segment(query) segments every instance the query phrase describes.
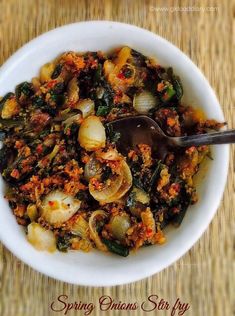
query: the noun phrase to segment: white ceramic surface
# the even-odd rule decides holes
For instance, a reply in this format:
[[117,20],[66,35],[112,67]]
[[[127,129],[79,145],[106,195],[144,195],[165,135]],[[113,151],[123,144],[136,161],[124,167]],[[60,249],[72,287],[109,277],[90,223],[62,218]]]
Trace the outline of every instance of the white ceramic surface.
[[[189,209],[179,229],[167,229],[167,243],[162,246],[153,246],[142,249],[136,253],[124,258],[115,255],[102,253],[94,250],[89,253],[77,252],[62,253],[58,252],[51,254],[35,250],[27,241],[22,228],[18,225],[8,205],[7,201],[3,198],[4,184],[0,178],[0,239],[7,248],[19,258],[30,266],[39,271],[54,278],[71,283],[90,286],[107,286],[128,283],[147,277],[162,270],[178,259],[191,248],[209,225],[219,205],[226,182],[228,163],[229,149],[227,145],[214,146],[213,154],[214,158],[206,175],[198,188],[200,198],[198,203]],[[157,58],[160,64],[167,66],[173,66],[175,72],[181,77],[185,92],[184,101],[202,107],[208,117],[223,121],[224,117],[217,99],[206,79],[192,61],[177,48],[166,40],[150,32],[131,25],[106,21],[92,21],[67,25],[48,32],[31,41],[16,52],[0,69],[0,95],[13,90],[16,85],[37,75],[41,65],[53,59],[59,54],[67,50],[82,51],[91,51],[102,50],[106,51],[119,46],[127,45],[149,56]]]

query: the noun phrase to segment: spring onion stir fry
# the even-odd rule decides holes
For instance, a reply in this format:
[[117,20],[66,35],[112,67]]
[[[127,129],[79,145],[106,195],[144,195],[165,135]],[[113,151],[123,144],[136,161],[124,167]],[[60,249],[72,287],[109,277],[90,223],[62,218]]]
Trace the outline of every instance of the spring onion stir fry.
[[164,228],[169,224],[180,225],[189,205],[197,202],[197,196],[193,181],[193,177],[197,172],[204,157],[209,155],[209,146],[191,147],[169,152],[163,162],[156,159],[147,143],[129,149],[128,155],[124,157],[115,147],[120,135],[110,128],[109,122],[119,118],[132,115],[145,114],[156,120],[167,135],[176,136],[205,133],[210,129],[218,130],[223,124],[205,118],[201,112],[181,103],[183,89],[180,80],[173,72],[172,68],[164,68],[153,60],[128,47],[122,47],[107,55],[102,52],[90,52],[84,53],[66,52],[50,63],[43,66],[38,77],[18,85],[13,93],[7,93],[0,101],[0,134],[3,145],[0,151],[0,171],[7,185],[6,197],[18,223],[25,227],[28,240],[36,249],[52,251],[56,250],[65,251],[70,249],[88,251],[94,248],[103,251],[110,251],[122,256],[127,256],[130,250],[153,244],[161,244],[165,243]]

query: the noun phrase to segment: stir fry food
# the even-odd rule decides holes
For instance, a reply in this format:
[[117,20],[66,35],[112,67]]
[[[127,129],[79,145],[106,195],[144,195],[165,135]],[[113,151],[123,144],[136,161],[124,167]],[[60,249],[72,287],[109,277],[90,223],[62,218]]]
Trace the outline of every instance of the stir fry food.
[[50,63],[43,66],[38,77],[18,85],[13,93],[7,93],[0,101],[0,134],[3,145],[0,151],[0,171],[7,185],[6,197],[18,223],[24,227],[29,242],[38,249],[52,251],[56,250],[65,251],[70,249],[88,251],[94,248],[103,251],[109,251],[126,257],[132,249],[137,249],[143,246],[165,243],[164,228],[169,224],[180,225],[189,205],[197,202],[197,196],[193,178],[198,171],[201,163],[209,153],[208,146],[184,148],[170,151],[162,162],[154,156],[151,146],[141,143],[134,148],[129,148],[127,156],[118,151],[116,146],[120,135],[111,128],[110,122],[122,117],[144,114],[154,119],[168,136],[178,136],[204,133],[211,129],[218,130],[223,124],[205,118],[202,112],[181,103],[183,89],[180,80],[173,72],[172,68],[164,68],[153,60],[128,47],[122,47],[109,54],[101,52],[90,52],[84,53],[66,52]]

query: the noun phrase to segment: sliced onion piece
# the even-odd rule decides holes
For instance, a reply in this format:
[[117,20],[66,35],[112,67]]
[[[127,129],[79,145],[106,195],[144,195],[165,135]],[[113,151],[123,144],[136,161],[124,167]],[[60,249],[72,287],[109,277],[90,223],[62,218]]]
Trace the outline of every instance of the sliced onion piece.
[[84,239],[88,239],[88,235],[89,227],[88,223],[81,215],[79,216],[78,216],[76,220],[71,227],[71,232],[75,235],[79,236],[79,237]]
[[40,81],[43,83],[51,80],[51,76],[53,72],[55,67],[54,63],[47,63],[41,67],[40,72]]
[[115,149],[112,148],[107,151],[102,151],[96,152],[96,157],[105,160],[115,161],[119,160],[123,158],[118,152],[116,149]]
[[80,122],[82,117],[80,113],[76,114],[75,114],[69,117],[65,120],[63,121],[62,126],[63,124],[66,128],[67,127],[73,124],[74,123],[78,123]]
[[82,117],[85,118],[91,115],[94,115],[95,111],[95,105],[93,100],[89,99],[82,99],[84,100],[80,100],[78,104],[76,105],[76,109],[80,110],[82,113]]
[[131,49],[128,47],[126,46],[122,48],[119,52],[117,57],[115,61],[115,67],[113,71],[116,75],[117,74],[131,56]]
[[90,234],[91,239],[94,241],[96,246],[98,250],[105,251],[107,251],[107,249],[106,245],[103,244],[99,236],[97,231],[96,224],[98,220],[99,217],[104,218],[108,217],[107,216],[107,214],[102,210],[97,210],[93,212],[89,220],[89,224]]
[[69,81],[67,89],[68,97],[69,101],[74,104],[77,102],[78,102],[79,98],[79,88],[77,78],[78,77],[74,77]]
[[130,73],[131,71],[131,75],[127,77],[125,77],[125,81],[129,83],[130,84],[134,81],[136,74],[136,69],[132,64],[128,63],[126,63],[126,65],[125,63],[121,69],[121,71],[122,73],[127,71],[128,69]]
[[151,92],[147,91],[144,91],[139,94],[134,96],[133,102],[133,106],[136,111],[141,114],[147,114],[149,111],[150,110],[156,107],[157,103],[157,99],[156,98]]
[[116,65],[109,60],[106,60],[104,63],[104,67],[103,65],[105,76],[107,76],[111,73],[113,72],[115,66]]
[[138,203],[139,202],[143,204],[149,204],[150,200],[150,198],[149,194],[142,190],[136,187],[134,187],[132,191],[132,193],[133,191],[135,195],[135,199]]
[[85,150],[90,151],[98,150],[99,149],[105,147],[106,138],[105,129],[99,118],[96,116],[88,116],[82,123],[79,129],[78,138],[79,144],[80,142],[81,147],[85,148]]
[[107,197],[106,200],[102,201],[102,202],[106,203],[110,203],[118,200],[124,196],[131,187],[132,185],[132,175],[129,167],[127,163],[123,160],[122,165],[122,171],[123,179],[120,187],[116,193],[111,196]]
[[128,214],[124,213],[119,215],[113,216],[109,224],[110,224],[110,229],[113,236],[115,238],[121,241],[125,238],[125,235],[127,231],[130,227],[131,225],[130,218]]
[[92,195],[94,199],[102,203],[108,203],[110,198],[111,197],[117,193],[121,186],[123,182],[123,173],[119,174],[121,175],[114,175],[111,180],[110,178],[111,183],[106,185],[100,190],[95,189],[95,188],[91,182],[89,184],[89,191],[91,195]]
[[50,252],[54,252],[56,249],[56,240],[55,236],[52,231],[46,229],[39,224],[35,222],[30,223],[27,228],[28,230],[27,240],[37,249],[40,250],[45,250]]
[[84,168],[84,176],[87,181],[88,181],[92,178],[100,175],[102,171],[102,168],[100,163],[94,156],[94,154],[92,154],[89,161],[86,164]]
[[47,222],[53,225],[54,224],[61,224],[65,222],[73,216],[77,211],[80,207],[81,202],[73,197],[62,192],[63,191],[55,190],[57,191],[53,191],[46,196],[42,202],[41,206],[42,216]]
[[133,193],[135,195],[133,196],[134,202],[129,207],[131,214],[137,217],[140,217],[141,212],[145,210],[150,201],[150,197],[149,194],[142,190],[136,187],[133,187],[131,194]]
[[111,198],[112,202],[118,200],[125,195],[130,188],[131,188],[132,184],[132,175],[130,169],[128,165],[124,160],[123,162],[123,167],[122,165],[123,175],[123,181],[121,186],[117,193]]

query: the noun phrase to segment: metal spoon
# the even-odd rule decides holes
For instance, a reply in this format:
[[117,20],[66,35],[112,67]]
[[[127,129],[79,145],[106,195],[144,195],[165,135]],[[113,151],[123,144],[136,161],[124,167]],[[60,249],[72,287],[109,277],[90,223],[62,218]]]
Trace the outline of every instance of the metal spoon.
[[113,130],[120,133],[120,137],[117,143],[117,147],[120,152],[124,154],[127,154],[129,150],[133,148],[138,144],[147,144],[151,146],[153,151],[159,159],[164,159],[166,155],[172,147],[185,147],[205,145],[216,144],[220,144],[235,143],[235,130],[231,130],[195,135],[189,136],[175,137],[171,137],[166,135],[155,121],[147,116],[142,115],[140,116],[131,116],[119,119],[109,123],[113,126]]

